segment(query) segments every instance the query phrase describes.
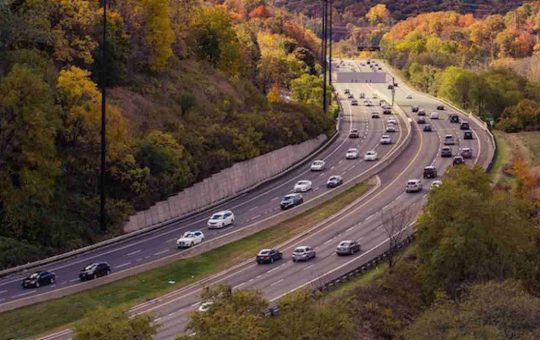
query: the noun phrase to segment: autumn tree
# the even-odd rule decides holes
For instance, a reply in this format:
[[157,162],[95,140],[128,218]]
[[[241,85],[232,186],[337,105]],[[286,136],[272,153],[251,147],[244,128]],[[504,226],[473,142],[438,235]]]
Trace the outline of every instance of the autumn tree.
[[291,95],[293,100],[300,103],[312,105],[317,105],[321,102],[322,98],[322,79],[318,76],[305,74],[291,81]]
[[391,18],[390,13],[387,8],[385,4],[378,4],[370,8],[366,15],[367,20],[369,21],[371,25],[383,24],[387,24],[389,23]]

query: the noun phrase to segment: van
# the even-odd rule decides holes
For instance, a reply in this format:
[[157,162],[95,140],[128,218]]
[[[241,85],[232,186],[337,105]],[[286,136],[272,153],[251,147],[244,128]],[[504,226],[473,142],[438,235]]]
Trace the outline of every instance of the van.
[[444,145],[455,145],[455,140],[453,135],[446,135],[444,138]]

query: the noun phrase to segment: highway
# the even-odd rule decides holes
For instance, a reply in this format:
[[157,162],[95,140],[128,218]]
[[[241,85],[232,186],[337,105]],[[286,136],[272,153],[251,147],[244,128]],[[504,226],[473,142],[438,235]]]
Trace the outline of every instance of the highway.
[[[280,214],[279,202],[284,195],[291,192],[294,185],[298,180],[307,179],[313,181],[313,189],[303,195],[306,201],[334,190],[326,188],[326,181],[332,175],[341,175],[345,181],[360,174],[375,166],[377,162],[365,162],[361,159],[355,160],[345,160],[345,153],[351,146],[361,149],[361,155],[368,150],[376,150],[381,160],[405,138],[404,117],[399,118],[400,127],[393,135],[394,141],[393,145],[380,145],[379,140],[384,127],[382,119],[370,119],[371,109],[363,106],[350,106],[349,101],[343,101],[345,114],[341,117],[341,134],[333,143],[313,159],[324,159],[328,165],[322,173],[309,171],[310,162],[270,183],[265,184],[218,207],[198,214],[157,230],[76,256],[35,269],[50,271],[56,273],[56,282],[52,285],[45,286],[35,289],[22,289],[21,282],[28,273],[19,273],[0,278],[0,308],[4,304],[16,301],[31,303],[36,296],[74,286],[86,287],[91,282],[79,282],[78,275],[80,269],[93,262],[106,261],[111,265],[113,273],[121,272],[183,251],[176,248],[176,241],[185,231],[200,230],[204,232],[207,241],[238,229]],[[231,210],[235,213],[236,219],[234,226],[218,230],[208,230],[205,223],[213,212],[226,209]],[[348,139],[348,134],[353,127],[360,131],[360,139]],[[360,85],[351,86],[351,91],[358,91],[363,87]]]
[[[319,284],[326,274],[357,267],[373,257],[385,247],[388,236],[382,224],[382,217],[406,209],[418,213],[423,206],[432,181],[424,179],[424,191],[417,194],[407,194],[404,189],[408,179],[422,178],[423,168],[428,165],[435,165],[439,172],[439,179],[452,162],[452,158],[440,158],[440,150],[445,134],[453,134],[459,141],[453,148],[454,155],[462,146],[473,149],[473,158],[466,161],[468,165],[477,164],[486,167],[490,162],[494,151],[489,134],[474,121],[469,119],[474,136],[474,140],[463,140],[463,132],[459,128],[459,124],[451,124],[448,119],[449,110],[439,111],[440,119],[432,120],[428,117],[441,103],[430,96],[416,92],[398,80],[399,84],[395,92],[396,104],[413,120],[410,144],[392,163],[377,174],[373,180],[378,184],[367,194],[357,200],[337,214],[313,227],[311,231],[279,245],[261,245],[261,248],[277,247],[284,253],[284,259],[270,265],[257,265],[253,258],[206,279],[137,306],[130,311],[134,314],[153,312],[161,326],[156,339],[170,339],[183,332],[191,312],[200,304],[199,295],[202,287],[218,283],[226,283],[237,289],[260,289],[270,301],[276,301],[281,297],[299,288]],[[382,156],[390,147],[380,145],[378,141],[383,132],[388,115],[381,115],[381,119],[371,119],[371,112],[379,107],[352,106],[343,94],[347,87],[357,99],[361,91],[371,98],[374,94],[389,101],[390,91],[385,84],[348,83],[350,84],[334,84],[344,110],[344,129],[359,128],[365,137],[361,141],[349,140],[342,134],[332,147],[326,150],[324,156],[333,167],[332,172],[346,177],[362,171],[368,164],[362,161],[344,161],[344,151],[353,145],[359,146],[362,154],[367,150],[376,149]],[[336,256],[335,249],[339,241],[353,238],[361,244],[362,252],[353,256],[345,257]],[[292,263],[291,258],[292,249],[301,245],[309,245],[317,251],[317,259],[304,263]],[[323,175],[309,173],[287,175],[296,177],[283,179],[283,194],[290,188],[297,178],[301,177],[313,180],[315,187],[325,190],[322,186],[330,173]],[[434,131],[425,133],[420,125],[416,124],[417,115],[410,112],[413,105],[423,108],[427,114],[426,120],[433,125]],[[339,69],[372,72],[357,61],[345,61]],[[45,338],[48,339],[65,339],[70,337],[70,330],[63,330]],[[398,132],[394,133],[395,138],[404,134],[406,120],[402,120]],[[390,72],[383,65],[383,71]]]

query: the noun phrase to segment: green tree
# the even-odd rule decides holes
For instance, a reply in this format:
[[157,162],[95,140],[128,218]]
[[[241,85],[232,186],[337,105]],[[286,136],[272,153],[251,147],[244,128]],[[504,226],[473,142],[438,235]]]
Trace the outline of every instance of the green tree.
[[261,339],[268,338],[268,327],[264,313],[268,305],[268,303],[259,291],[239,290],[231,291],[231,288],[226,286],[207,287],[201,296],[203,301],[213,303],[209,309],[205,313],[197,312],[192,313],[187,328],[190,331],[195,333],[196,335],[192,337],[180,337],[177,339],[197,339],[214,340],[229,339],[233,340],[250,339]]
[[59,120],[57,110],[54,104],[53,91],[37,70],[25,65],[15,64],[6,76],[0,80],[0,214],[3,226],[1,230],[3,235],[13,236],[18,238],[36,240],[40,231],[34,228],[46,210],[45,207],[53,196],[56,178],[59,172],[59,163],[56,158],[56,149],[54,143]]
[[307,74],[305,74],[291,81],[291,95],[293,100],[299,103],[313,105],[319,105],[322,99],[322,81],[321,77]]
[[404,334],[405,339],[423,340],[440,339],[537,339],[540,334],[540,299],[529,294],[515,282],[508,281],[500,283],[491,282],[473,286],[467,294],[457,303],[447,298],[441,297],[428,310],[424,312]]
[[457,297],[465,285],[474,282],[496,279],[500,280],[511,277],[516,277],[529,270],[530,262],[525,261],[534,249],[534,236],[537,232],[530,223],[528,207],[510,194],[492,190],[488,176],[479,166],[472,169],[465,167],[455,167],[448,172],[443,185],[429,195],[427,206],[418,220],[419,255],[422,260],[421,272],[425,289],[430,299],[438,288],[444,290],[453,297]]
[[86,318],[75,325],[75,334],[73,339],[78,340],[109,340],[126,339],[151,340],[156,333],[158,326],[153,320],[152,316],[147,314],[129,317],[125,311],[120,309],[109,309],[100,307],[88,314]]

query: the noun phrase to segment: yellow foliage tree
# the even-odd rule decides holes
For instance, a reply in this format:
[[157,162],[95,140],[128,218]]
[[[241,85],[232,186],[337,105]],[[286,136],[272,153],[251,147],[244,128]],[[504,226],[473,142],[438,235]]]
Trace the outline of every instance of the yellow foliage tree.
[[271,88],[267,95],[267,97],[268,101],[272,103],[276,103],[281,101],[280,88],[280,86],[276,83],[274,83]]
[[366,17],[371,24],[374,25],[382,23],[385,24],[390,22],[390,17],[391,19],[390,13],[387,8],[385,4],[378,4],[370,8],[370,9],[366,15]]

